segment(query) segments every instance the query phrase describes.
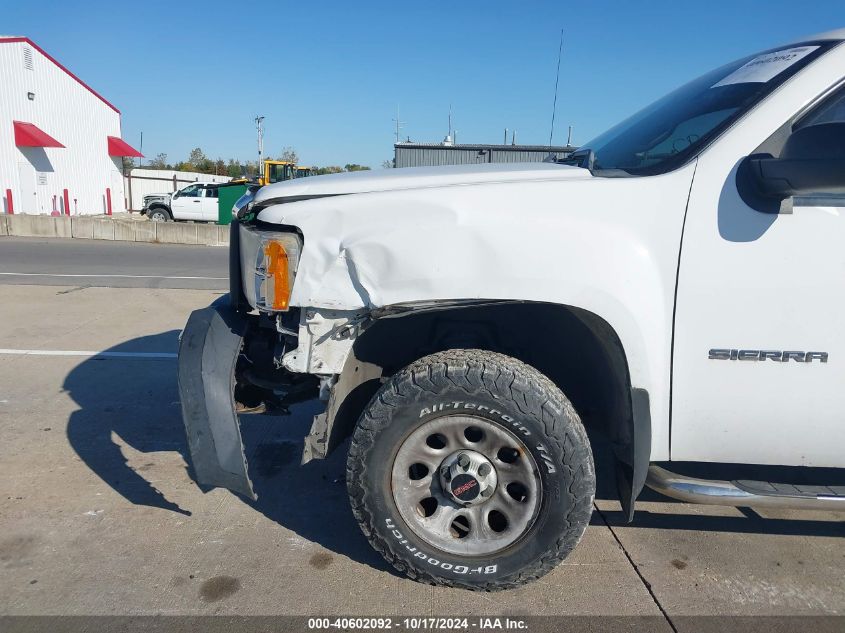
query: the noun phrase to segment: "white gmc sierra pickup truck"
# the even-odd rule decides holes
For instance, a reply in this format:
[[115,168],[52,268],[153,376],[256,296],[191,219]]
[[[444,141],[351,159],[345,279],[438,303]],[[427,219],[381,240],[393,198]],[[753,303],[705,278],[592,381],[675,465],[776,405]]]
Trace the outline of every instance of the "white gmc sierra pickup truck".
[[512,587],[547,573],[575,547],[590,519],[595,488],[594,455],[585,429],[607,438],[615,459],[619,499],[630,521],[642,486],[690,502],[745,506],[845,509],[845,489],[824,481],[805,487],[785,481],[707,480],[671,472],[672,462],[845,467],[845,36],[842,29],[736,60],[687,84],[585,145],[561,163],[480,165],[351,173],[289,181],[264,187],[238,208],[231,230],[230,296],[192,314],[180,339],[179,376],[182,407],[196,479],[252,497],[237,413],[319,397],[327,403],[305,439],[303,461],[324,457],[350,436],[346,479],[353,512],[370,543],[395,567],[420,581],[485,590]]

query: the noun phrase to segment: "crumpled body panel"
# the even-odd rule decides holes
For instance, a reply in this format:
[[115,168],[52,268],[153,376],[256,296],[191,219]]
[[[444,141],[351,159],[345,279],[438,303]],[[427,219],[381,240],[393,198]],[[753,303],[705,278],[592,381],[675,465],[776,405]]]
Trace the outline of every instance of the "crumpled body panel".
[[576,306],[599,315],[613,327],[626,350],[633,387],[646,389],[652,398],[653,459],[668,459],[668,413],[673,303],[682,228],[694,167],[694,163],[666,175],[637,178],[594,178],[585,170],[565,167],[555,178],[446,185],[335,196],[271,206],[260,212],[260,221],[297,226],[304,235],[304,248],[293,290],[291,305],[346,310],[381,307],[399,303],[469,299],[519,300]]

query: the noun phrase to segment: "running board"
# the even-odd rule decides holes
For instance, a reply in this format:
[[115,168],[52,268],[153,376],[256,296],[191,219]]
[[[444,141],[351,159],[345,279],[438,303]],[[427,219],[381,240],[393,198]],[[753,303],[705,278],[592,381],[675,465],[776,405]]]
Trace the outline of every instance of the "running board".
[[746,507],[761,507],[845,511],[845,486],[806,486],[742,480],[733,481],[707,480],[675,474],[653,464],[649,468],[646,482],[647,486],[662,494],[685,502],[701,504]]

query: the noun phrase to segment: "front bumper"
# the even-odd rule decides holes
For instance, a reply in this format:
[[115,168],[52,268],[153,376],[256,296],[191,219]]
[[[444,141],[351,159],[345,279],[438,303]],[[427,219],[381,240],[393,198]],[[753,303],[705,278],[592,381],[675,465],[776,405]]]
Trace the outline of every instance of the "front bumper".
[[234,399],[235,369],[242,348],[248,322],[230,305],[228,297],[222,297],[209,307],[192,312],[181,335],[178,358],[178,381],[183,419],[185,425],[190,455],[197,482],[204,485],[224,487],[252,499],[256,497],[248,472]]
[[292,404],[319,397],[327,402],[327,411],[316,416],[303,453],[303,460],[326,457],[335,444],[331,429],[346,397],[364,381],[381,376],[381,368],[355,360],[352,347],[367,315],[365,311],[342,311],[314,308],[290,310],[287,320],[252,314],[241,287],[239,220],[233,220],[230,231],[230,293],[207,308],[193,311],[179,340],[178,379],[183,418],[196,481],[205,486],[226,488],[252,499],[257,498],[248,472],[237,412],[262,403],[272,410],[283,412]]
[[163,198],[152,198],[150,199],[146,198],[142,200],[142,205],[141,212],[146,213],[153,204],[160,204],[169,205],[169,199]]

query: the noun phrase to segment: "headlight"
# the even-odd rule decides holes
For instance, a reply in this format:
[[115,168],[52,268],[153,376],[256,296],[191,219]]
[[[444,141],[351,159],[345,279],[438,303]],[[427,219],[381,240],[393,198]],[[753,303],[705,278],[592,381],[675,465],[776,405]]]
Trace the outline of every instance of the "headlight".
[[[241,197],[237,199],[232,208],[232,214],[233,218],[241,218],[249,212],[249,207],[252,203],[254,198],[254,192],[248,189]],[[240,213],[243,209],[243,213]]]
[[291,293],[302,247],[301,240],[297,234],[261,230],[245,225],[240,225],[240,252],[243,290],[249,304],[262,312],[288,311]]

